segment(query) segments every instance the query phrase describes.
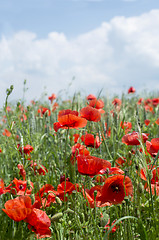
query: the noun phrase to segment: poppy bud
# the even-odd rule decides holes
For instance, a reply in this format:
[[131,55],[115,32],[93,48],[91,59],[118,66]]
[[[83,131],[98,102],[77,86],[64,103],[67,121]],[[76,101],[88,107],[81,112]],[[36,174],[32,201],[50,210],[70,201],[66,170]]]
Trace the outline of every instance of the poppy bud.
[[69,208],[64,212],[67,213],[73,213],[75,212],[71,209]]
[[101,227],[103,227],[107,224],[109,219],[109,215],[108,214],[104,212],[102,218],[101,216],[100,223]]
[[137,188],[138,193],[141,194],[144,192],[144,187],[142,183],[140,183],[142,182],[138,183]]
[[56,196],[56,198],[55,198],[57,203],[61,206],[62,206],[62,201],[60,200],[61,199]]
[[63,217],[63,213],[61,212],[59,213],[57,213],[52,216],[51,220],[52,222],[57,221],[61,218]]

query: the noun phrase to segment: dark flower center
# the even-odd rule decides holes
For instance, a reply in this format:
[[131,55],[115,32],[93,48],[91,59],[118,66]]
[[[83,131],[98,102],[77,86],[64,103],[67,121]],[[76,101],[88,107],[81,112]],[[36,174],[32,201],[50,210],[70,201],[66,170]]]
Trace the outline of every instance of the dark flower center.
[[21,190],[25,187],[22,185],[23,184],[19,185],[19,189]]
[[120,192],[120,186],[118,185],[112,185],[111,187],[112,191],[117,193]]

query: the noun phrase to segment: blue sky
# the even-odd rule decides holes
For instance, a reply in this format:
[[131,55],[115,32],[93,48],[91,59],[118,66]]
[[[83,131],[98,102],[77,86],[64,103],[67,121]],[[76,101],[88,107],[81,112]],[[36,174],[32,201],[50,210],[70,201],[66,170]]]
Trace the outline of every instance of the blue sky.
[[0,101],[4,103],[5,95],[5,91],[12,83],[14,86],[14,90],[10,99],[20,99],[22,96],[23,80],[27,78],[27,85],[29,89],[26,94],[27,100],[38,99],[45,88],[49,96],[53,92],[57,93],[62,89],[67,88],[73,77],[76,76],[69,90],[71,94],[80,90],[87,94],[92,93],[97,94],[103,87],[103,94],[114,93],[120,94],[127,89],[131,85],[135,86],[138,92],[146,89],[155,90],[159,90],[159,1],[157,0],[29,0],[25,1],[15,0],[0,0],[0,81],[1,85],[0,92]]

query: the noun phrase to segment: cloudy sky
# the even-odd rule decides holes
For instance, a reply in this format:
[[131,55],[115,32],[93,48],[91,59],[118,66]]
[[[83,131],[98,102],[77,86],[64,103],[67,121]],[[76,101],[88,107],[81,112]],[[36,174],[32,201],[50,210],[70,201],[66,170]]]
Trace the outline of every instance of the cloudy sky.
[[80,90],[84,95],[91,93],[97,95],[102,89],[102,94],[117,94],[126,93],[130,85],[134,86],[138,93],[144,90],[150,91],[159,90],[159,0],[29,0],[25,1],[19,0],[0,0],[0,105],[4,103],[6,94],[6,89],[13,83],[14,89],[10,99],[21,99],[23,96],[23,83],[26,78],[28,90],[26,93],[26,100],[38,100],[43,92],[47,92],[48,96],[54,93],[58,94],[61,89],[63,94],[68,87],[70,95]]

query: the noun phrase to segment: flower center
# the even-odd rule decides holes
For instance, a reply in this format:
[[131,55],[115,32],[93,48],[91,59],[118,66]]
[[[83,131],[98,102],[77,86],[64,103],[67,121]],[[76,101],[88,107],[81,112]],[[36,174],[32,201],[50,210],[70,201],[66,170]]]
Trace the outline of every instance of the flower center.
[[25,187],[22,185],[23,184],[19,185],[19,189],[21,190]]
[[118,185],[112,185],[111,187],[113,192],[117,192],[116,193],[120,192],[120,186]]

